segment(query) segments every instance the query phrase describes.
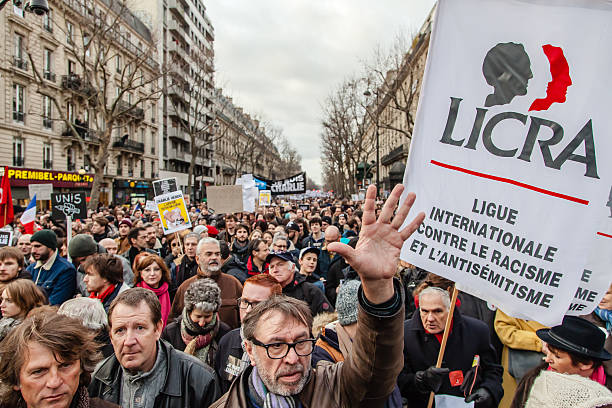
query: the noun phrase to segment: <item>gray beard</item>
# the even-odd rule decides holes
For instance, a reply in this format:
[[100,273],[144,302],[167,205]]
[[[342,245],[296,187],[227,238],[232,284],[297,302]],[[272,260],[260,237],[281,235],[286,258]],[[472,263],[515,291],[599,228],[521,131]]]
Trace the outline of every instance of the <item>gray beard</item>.
[[[286,397],[299,394],[302,391],[309,379],[310,374],[310,370],[298,363],[295,367],[303,370],[303,375],[294,385],[286,385],[278,383],[277,380],[273,374],[266,371],[258,358],[257,353],[253,353],[253,359],[258,370],[259,375],[263,382],[270,392]],[[310,357],[307,365],[310,367]]]

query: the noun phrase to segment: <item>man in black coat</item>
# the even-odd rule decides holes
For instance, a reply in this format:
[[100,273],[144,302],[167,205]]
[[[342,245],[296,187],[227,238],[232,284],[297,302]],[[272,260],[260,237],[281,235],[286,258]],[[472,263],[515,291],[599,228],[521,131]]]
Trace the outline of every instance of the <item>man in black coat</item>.
[[305,277],[297,272],[291,252],[273,252],[268,255],[267,260],[269,264],[269,274],[277,280],[283,288],[283,294],[306,302],[309,306],[313,317],[322,312],[333,312],[334,308],[321,290],[311,283],[306,282]]
[[497,407],[503,395],[502,382],[503,369],[496,361],[496,354],[490,340],[489,330],[485,323],[475,319],[461,315],[459,311],[455,310],[441,369],[435,367],[442,337],[450,306],[450,297],[447,291],[436,287],[431,287],[423,290],[419,295],[419,307],[411,319],[406,321],[404,327],[404,367],[398,379],[398,385],[403,396],[409,400],[411,408],[427,407],[430,391],[439,394],[452,395],[466,398],[466,402],[475,401],[475,408],[492,408]]

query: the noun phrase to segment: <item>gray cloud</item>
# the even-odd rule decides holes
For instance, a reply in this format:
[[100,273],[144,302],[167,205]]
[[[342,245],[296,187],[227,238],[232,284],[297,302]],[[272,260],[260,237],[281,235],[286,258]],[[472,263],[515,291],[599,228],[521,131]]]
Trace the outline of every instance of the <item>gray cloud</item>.
[[262,115],[276,126],[281,127],[292,145],[296,147],[303,158],[303,166],[309,176],[317,182],[321,182],[321,168],[319,146],[321,106],[328,94],[347,76],[360,71],[360,61],[369,58],[377,45],[388,46],[399,32],[408,33],[418,30],[434,4],[434,0],[388,0],[377,2],[362,0],[210,0],[205,3],[215,30],[216,77],[218,86],[224,87],[226,93],[248,112]]

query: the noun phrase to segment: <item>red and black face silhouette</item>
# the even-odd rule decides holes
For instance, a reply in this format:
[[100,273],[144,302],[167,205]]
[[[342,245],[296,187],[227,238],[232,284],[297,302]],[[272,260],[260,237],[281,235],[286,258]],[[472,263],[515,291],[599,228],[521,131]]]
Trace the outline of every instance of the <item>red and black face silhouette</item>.
[[[528,82],[533,76],[529,57],[522,44],[512,43],[499,43],[488,51],[483,62],[482,71],[487,83],[494,87],[494,92],[486,97],[485,103],[486,107],[509,104],[515,96],[526,95]],[[565,103],[567,90],[572,83],[569,73],[569,66],[561,48],[548,44],[543,46],[543,50],[549,61],[552,79],[548,84],[545,98],[537,99],[532,103],[529,109],[539,111],[548,109],[554,103]]]

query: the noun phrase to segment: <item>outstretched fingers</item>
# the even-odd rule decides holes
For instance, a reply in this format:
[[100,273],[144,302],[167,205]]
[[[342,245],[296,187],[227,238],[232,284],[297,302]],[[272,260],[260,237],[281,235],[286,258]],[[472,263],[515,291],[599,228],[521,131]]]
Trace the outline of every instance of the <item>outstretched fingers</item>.
[[391,226],[398,231],[403,224],[416,198],[415,193],[411,192],[407,194],[407,195],[405,200],[399,208],[396,214],[391,223]]
[[362,220],[362,225],[367,225],[374,224],[376,221],[375,207],[376,199],[376,195],[377,187],[374,185],[369,185],[366,192],[366,196],[364,206],[364,210]]
[[351,264],[354,257],[355,249],[348,245],[340,242],[332,242],[334,243],[329,243],[327,247],[328,251],[333,252],[341,256],[345,259],[347,263]]
[[392,217],[398,202],[404,189],[404,185],[399,184],[394,187],[389,197],[386,201],[383,207],[378,221],[382,223],[389,223]]
[[408,225],[400,231],[400,235],[403,241],[405,241],[414,233],[424,220],[426,216],[424,212],[420,212]]

